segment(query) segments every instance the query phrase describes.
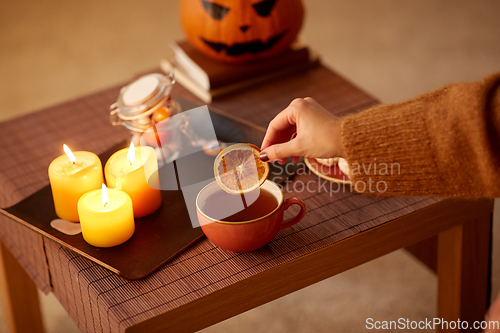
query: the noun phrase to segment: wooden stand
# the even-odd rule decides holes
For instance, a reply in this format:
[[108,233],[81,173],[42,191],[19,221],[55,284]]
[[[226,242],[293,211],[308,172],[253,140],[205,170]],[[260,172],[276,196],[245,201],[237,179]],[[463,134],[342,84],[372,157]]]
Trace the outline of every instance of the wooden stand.
[[0,291],[2,298],[7,327],[9,332],[16,333],[35,333],[44,331],[42,321],[37,290],[37,287],[4,244],[0,242]]
[[[491,214],[481,218],[455,227],[439,234],[438,255],[438,312],[437,316],[445,321],[467,321],[469,326],[473,325],[474,321],[482,321],[490,304],[491,280],[490,272],[491,256]],[[446,332],[446,326],[441,330]]]
[[[372,229],[340,242],[331,247],[321,250],[262,275],[251,278],[240,284],[260,284],[257,294],[246,295],[238,301],[239,307],[234,306],[234,295],[242,295],[241,290],[252,290],[236,284],[233,291],[217,292],[206,297],[201,301],[207,309],[215,304],[220,308],[228,305],[226,311],[207,312],[207,317],[199,316],[197,321],[191,322],[185,318],[200,309],[201,302],[195,302],[127,329],[127,332],[162,331],[166,329],[174,329],[179,332],[186,332],[206,327],[331,276],[395,250],[413,241],[421,241],[407,249],[438,273],[438,308],[436,317],[448,322],[467,321],[469,327],[476,321],[482,321],[489,305],[490,297],[491,231],[493,201],[468,202],[458,205],[451,201],[445,201],[430,208],[431,212],[419,212]],[[9,332],[43,332],[43,328],[36,287],[9,251],[0,242],[0,284]],[[441,213],[459,210],[461,205],[464,211],[455,213],[456,221],[448,218],[439,221]],[[290,274],[298,275],[294,283],[279,283]],[[466,331],[457,329],[448,329],[444,323],[437,331]],[[278,281],[277,285],[273,286],[268,281]],[[422,218],[428,220],[418,225]],[[378,239],[378,243],[373,243],[373,239]],[[265,294],[262,289],[269,289]]]

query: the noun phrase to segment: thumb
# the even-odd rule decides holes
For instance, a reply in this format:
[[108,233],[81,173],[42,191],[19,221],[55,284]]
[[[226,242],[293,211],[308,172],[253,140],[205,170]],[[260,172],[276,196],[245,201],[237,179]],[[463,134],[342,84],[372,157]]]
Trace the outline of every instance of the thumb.
[[272,162],[276,160],[285,160],[291,156],[299,156],[301,155],[297,148],[297,142],[295,139],[284,143],[279,144],[275,144],[269,147],[262,151],[260,155],[260,159],[265,162]]

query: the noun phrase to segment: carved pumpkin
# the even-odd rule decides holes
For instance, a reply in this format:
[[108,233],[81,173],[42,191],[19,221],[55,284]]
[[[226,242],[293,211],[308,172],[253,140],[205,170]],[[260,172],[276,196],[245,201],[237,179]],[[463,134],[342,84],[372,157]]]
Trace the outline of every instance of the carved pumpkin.
[[294,40],[300,29],[303,21],[304,11],[301,0],[181,0],[180,5],[181,20],[185,32],[190,43],[204,54],[218,60],[229,62],[243,62],[275,55],[286,50]]

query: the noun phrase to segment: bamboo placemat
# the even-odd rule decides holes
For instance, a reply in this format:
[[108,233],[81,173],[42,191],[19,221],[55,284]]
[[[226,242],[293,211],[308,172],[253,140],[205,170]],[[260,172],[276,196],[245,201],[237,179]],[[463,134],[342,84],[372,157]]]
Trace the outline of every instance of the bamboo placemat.
[[[139,281],[127,281],[88,260],[42,237],[2,217],[0,236],[41,288],[49,290],[51,284],[55,294],[83,332],[122,332],[128,327],[197,299],[249,277],[313,252],[368,229],[423,208],[440,200],[436,198],[369,197],[349,192],[331,192],[329,183],[308,172],[295,177],[285,189],[285,197],[296,196],[304,198],[308,211],[302,222],[279,233],[268,246],[248,254],[233,253],[217,248],[204,238],[151,276]],[[62,142],[66,143],[75,149],[89,150],[99,154],[128,136],[125,130],[108,125],[108,106],[116,100],[120,86],[98,93],[0,124],[0,137],[3,143],[0,147],[0,184],[2,191],[0,204],[5,208],[48,184],[46,170],[51,160],[60,154]],[[311,96],[328,109],[340,115],[366,108],[378,102],[374,99],[326,68],[319,66],[307,72],[275,80],[213,102],[214,107],[264,126],[295,97]],[[172,94],[197,102],[195,98],[180,86],[176,86]],[[313,191],[301,191],[299,183],[308,184]],[[24,150],[31,158],[21,155],[20,150]]]

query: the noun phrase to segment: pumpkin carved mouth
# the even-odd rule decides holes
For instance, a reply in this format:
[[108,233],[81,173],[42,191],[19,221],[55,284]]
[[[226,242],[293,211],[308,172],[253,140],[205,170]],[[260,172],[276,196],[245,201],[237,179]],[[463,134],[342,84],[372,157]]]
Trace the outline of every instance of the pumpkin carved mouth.
[[274,46],[286,33],[286,32],[276,35],[272,37],[265,43],[259,40],[249,42],[245,43],[237,43],[230,46],[226,44],[222,43],[211,42],[201,38],[203,42],[217,52],[222,52],[220,51],[225,50],[226,55],[235,56],[243,55],[245,53],[249,53],[254,54],[262,52],[268,50]]

